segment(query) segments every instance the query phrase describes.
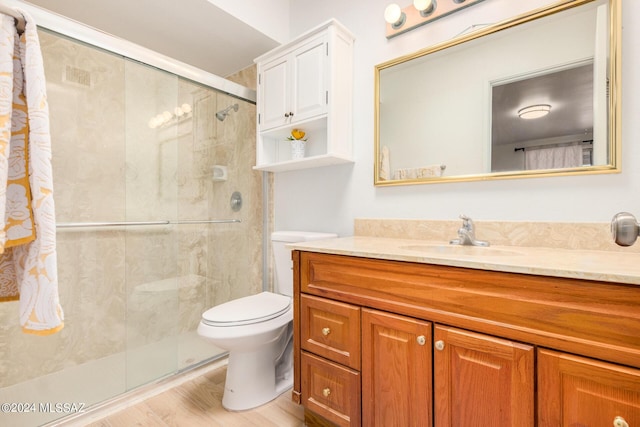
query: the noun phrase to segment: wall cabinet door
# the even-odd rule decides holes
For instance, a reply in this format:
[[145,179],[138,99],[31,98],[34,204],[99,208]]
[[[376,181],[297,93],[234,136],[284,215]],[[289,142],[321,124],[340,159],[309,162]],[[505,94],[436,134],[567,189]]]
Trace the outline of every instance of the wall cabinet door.
[[401,316],[367,309],[362,309],[362,421],[364,426],[399,427],[432,426],[432,374],[431,323]]
[[620,427],[640,425],[640,370],[553,351],[541,349],[538,353],[538,407],[540,427],[576,426],[589,427],[612,426]]
[[326,113],[328,96],[327,87],[327,43],[324,37],[317,37],[301,45],[290,53],[282,56],[266,64],[262,68],[260,79],[261,101],[259,107],[260,121],[259,126],[262,131],[285,125],[292,125],[315,116]]
[[261,103],[259,106],[259,129],[270,129],[287,123],[288,116],[285,116],[289,109],[288,70],[289,63],[286,56],[282,56],[264,65],[261,73],[259,89],[261,92]]
[[328,47],[324,37],[320,37],[310,41],[294,51],[291,61],[292,69],[292,84],[290,118],[292,124],[296,123],[327,112],[328,95],[327,84],[327,51]]
[[534,350],[532,346],[458,329],[437,325],[434,332],[434,388],[435,426],[439,427],[506,426],[521,427],[534,426]]

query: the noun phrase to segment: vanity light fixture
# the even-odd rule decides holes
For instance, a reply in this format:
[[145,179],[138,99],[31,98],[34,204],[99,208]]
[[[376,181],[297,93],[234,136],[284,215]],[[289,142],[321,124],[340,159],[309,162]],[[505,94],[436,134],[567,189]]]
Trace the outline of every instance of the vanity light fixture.
[[481,2],[485,0],[413,0],[413,5],[402,8],[396,3],[389,4],[385,9],[384,18],[387,23],[386,36],[388,39],[416,28],[425,24]]
[[414,0],[413,3],[414,7],[419,11],[422,17],[427,17],[435,11],[437,7],[437,0]]
[[399,5],[393,3],[388,5],[385,9],[384,16],[386,22],[394,29],[399,29],[405,24],[406,20],[406,14],[402,10]]
[[535,105],[531,105],[518,110],[518,116],[523,119],[534,119],[543,117],[547,115],[551,111],[551,106],[547,104],[537,104]]

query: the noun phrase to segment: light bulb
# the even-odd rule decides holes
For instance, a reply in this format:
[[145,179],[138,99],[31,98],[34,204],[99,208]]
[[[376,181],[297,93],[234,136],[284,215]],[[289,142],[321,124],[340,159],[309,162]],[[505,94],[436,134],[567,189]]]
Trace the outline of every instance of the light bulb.
[[426,10],[431,7],[432,3],[432,0],[414,0],[413,3],[414,7],[419,11],[423,11]]
[[399,5],[392,3],[385,8],[384,17],[386,22],[396,27],[400,26],[404,23],[403,17],[403,13]]

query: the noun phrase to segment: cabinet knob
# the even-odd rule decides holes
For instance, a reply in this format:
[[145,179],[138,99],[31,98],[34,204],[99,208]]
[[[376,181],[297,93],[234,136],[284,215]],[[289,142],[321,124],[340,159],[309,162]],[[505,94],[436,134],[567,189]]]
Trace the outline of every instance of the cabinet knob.
[[331,393],[330,387],[329,389],[328,387],[323,389],[322,393],[324,397],[329,397],[329,396]]
[[294,113],[293,112],[289,112],[289,116],[292,117],[294,116]]
[[613,426],[616,427],[629,427],[629,425],[624,418],[620,416],[616,416],[613,422]]
[[444,349],[445,345],[444,341],[440,340],[439,340],[435,342],[435,348],[440,351],[442,351]]
[[426,341],[426,339],[424,335],[421,335],[417,337],[417,343],[422,346],[425,345]]
[[322,329],[322,333],[324,336],[328,336],[331,332],[330,328],[329,327],[325,327]]
[[286,119],[287,118],[289,117],[289,113],[285,113],[284,115]]

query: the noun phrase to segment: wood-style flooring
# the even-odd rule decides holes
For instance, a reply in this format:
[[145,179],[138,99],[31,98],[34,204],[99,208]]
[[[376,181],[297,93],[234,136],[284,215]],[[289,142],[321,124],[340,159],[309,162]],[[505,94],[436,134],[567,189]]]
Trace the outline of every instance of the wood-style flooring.
[[263,427],[298,427],[304,425],[304,411],[302,407],[291,402],[291,392],[287,391],[275,400],[255,409],[239,412],[227,412],[221,405],[226,373],[226,366],[209,372],[118,412],[87,425],[91,427],[130,427],[134,426],[155,427],[197,427],[201,426],[246,427],[256,426]]

